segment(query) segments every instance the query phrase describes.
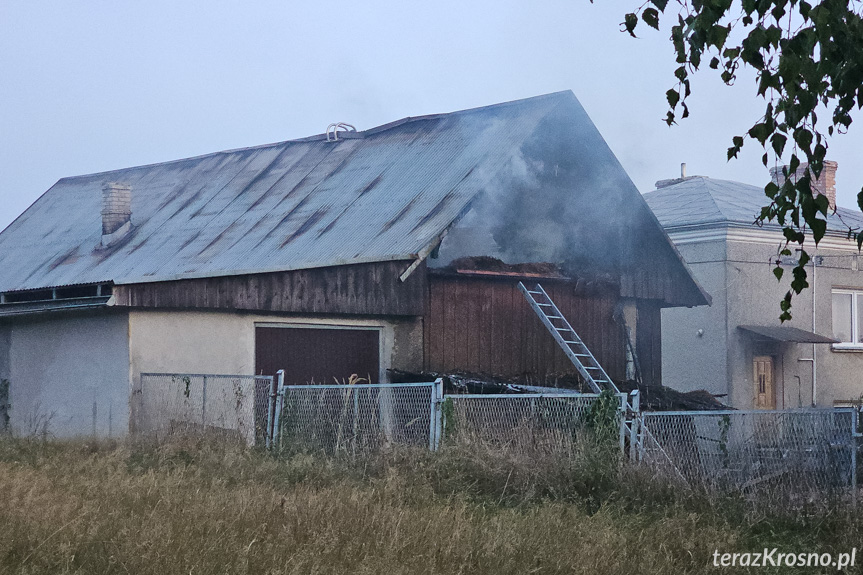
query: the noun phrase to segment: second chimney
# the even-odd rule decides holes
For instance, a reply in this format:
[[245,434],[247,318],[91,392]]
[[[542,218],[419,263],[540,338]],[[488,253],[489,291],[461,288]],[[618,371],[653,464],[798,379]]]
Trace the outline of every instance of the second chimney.
[[[812,189],[814,195],[825,195],[828,199],[830,212],[836,210],[836,197],[835,176],[838,165],[835,161],[824,160],[822,171],[820,177],[816,180],[813,172],[810,176],[812,179]],[[776,168],[771,168],[770,173],[772,181],[780,186],[784,183],[783,169],[787,169],[787,165]],[[795,173],[788,176],[795,182],[804,175],[809,168],[809,163],[801,163]]]
[[121,230],[125,225],[127,230],[131,225],[131,185],[113,182],[104,184],[102,188],[102,226],[103,246],[117,239],[111,235],[121,236],[125,230]]

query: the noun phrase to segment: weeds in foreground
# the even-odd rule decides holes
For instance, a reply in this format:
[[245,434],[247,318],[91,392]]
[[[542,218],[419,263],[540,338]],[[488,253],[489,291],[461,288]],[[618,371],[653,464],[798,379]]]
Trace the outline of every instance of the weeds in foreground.
[[0,440],[0,573],[127,573],[151,574],[296,573],[698,573],[710,571],[713,550],[750,551],[774,544],[790,551],[847,551],[861,540],[861,521],[841,508],[823,510],[801,518],[776,510],[753,513],[733,499],[719,501],[682,491],[640,470],[621,465],[619,461],[598,468],[589,447],[567,459],[530,456],[481,444],[454,444],[436,454],[402,449],[343,461],[302,453],[281,460],[232,442],[187,438],[159,445],[143,442],[49,442],[30,440]]

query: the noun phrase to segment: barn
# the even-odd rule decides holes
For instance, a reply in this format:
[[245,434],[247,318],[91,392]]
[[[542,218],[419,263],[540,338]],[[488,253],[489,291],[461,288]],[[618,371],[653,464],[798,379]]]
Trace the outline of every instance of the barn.
[[480,108],[404,119],[360,132],[346,124],[331,124],[324,135],[60,180],[0,234],[0,380],[7,381],[9,425],[23,434],[39,429],[60,436],[136,432],[142,372],[268,374],[284,368],[287,383],[330,382],[357,374],[374,382],[385,381],[389,370],[467,372],[538,383],[575,371],[516,289],[520,280],[541,282],[613,378],[625,379],[635,356],[644,384],[660,384],[660,310],[665,307],[705,305],[709,301],[574,95],[568,91]]

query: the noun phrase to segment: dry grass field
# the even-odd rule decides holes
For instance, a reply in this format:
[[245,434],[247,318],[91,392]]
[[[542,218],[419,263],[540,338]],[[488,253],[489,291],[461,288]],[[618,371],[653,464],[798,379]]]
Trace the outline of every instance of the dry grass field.
[[640,472],[607,463],[608,459],[589,454],[566,462],[525,460],[481,448],[448,448],[437,454],[401,451],[344,462],[302,454],[276,459],[257,451],[222,442],[185,439],[162,445],[100,442],[61,442],[0,439],[0,574],[276,574],[570,573],[605,574],[716,572],[711,565],[713,550],[750,551],[772,545],[793,551],[847,551],[860,544],[861,522],[841,506],[805,513],[748,509],[733,500],[718,501],[683,492]]

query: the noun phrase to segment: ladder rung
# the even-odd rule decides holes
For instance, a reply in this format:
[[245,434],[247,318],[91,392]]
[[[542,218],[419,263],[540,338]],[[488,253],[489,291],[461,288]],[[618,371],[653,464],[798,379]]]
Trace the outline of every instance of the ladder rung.
[[555,327],[554,329],[558,331],[572,331],[570,330],[572,329],[568,328]]
[[576,353],[572,354],[576,357],[590,357],[590,355],[586,354],[574,354]]
[[537,301],[537,305],[540,306],[551,307],[551,304],[542,303],[538,303]]
[[563,319],[562,316],[545,316],[549,319]]
[[537,295],[542,295],[542,292],[538,291],[535,291],[527,290],[527,293]]

